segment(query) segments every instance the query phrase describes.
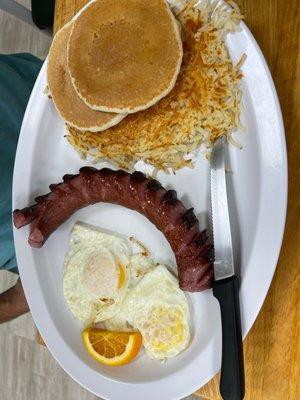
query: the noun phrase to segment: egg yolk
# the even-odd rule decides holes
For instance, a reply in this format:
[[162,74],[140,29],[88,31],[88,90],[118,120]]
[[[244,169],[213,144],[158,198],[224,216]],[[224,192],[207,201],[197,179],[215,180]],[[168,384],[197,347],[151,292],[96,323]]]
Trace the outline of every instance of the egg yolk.
[[121,265],[119,265],[119,274],[118,287],[119,289],[123,287],[125,282],[125,278],[126,278],[124,267]]
[[98,296],[102,298],[112,298],[115,294],[119,284],[120,284],[120,280],[118,272],[118,267],[115,262],[114,258],[110,252],[104,249],[100,251],[95,251],[90,253],[84,261],[84,266],[82,276],[82,282],[88,291],[92,294]]
[[144,346],[154,356],[160,358],[168,357],[173,352],[179,353],[183,346],[188,333],[184,324],[184,317],[181,309],[166,305],[162,306],[152,306],[149,310],[144,312],[143,316],[140,321],[138,321],[137,326],[141,333],[142,333]]

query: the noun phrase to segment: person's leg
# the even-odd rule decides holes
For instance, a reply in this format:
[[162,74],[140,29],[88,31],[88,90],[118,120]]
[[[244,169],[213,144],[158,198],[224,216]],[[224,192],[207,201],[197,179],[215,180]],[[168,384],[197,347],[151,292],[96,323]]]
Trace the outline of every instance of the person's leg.
[[[23,117],[32,88],[42,63],[39,59],[28,54],[18,54],[16,55],[0,55],[0,167],[0,222],[0,269],[5,269],[17,273],[18,271],[14,248],[12,228],[12,218],[11,199],[13,169],[16,147]],[[17,283],[11,288],[0,295],[0,323],[10,320],[18,316],[23,314],[29,310],[19,277]]]
[[11,320],[29,311],[29,309],[23,289],[20,278],[18,278],[16,284],[12,287],[6,291],[0,294],[0,324]]

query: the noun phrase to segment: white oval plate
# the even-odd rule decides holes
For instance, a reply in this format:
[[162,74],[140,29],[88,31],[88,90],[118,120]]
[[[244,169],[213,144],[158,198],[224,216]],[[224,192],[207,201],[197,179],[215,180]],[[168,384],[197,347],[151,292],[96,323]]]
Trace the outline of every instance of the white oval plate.
[[[70,231],[74,223],[79,220],[124,234],[135,236],[149,248],[154,256],[170,265],[175,265],[174,257],[165,238],[146,218],[131,210],[108,204],[98,204],[79,211],[58,229],[41,249],[31,249],[27,243],[29,227],[14,231],[17,259],[22,281],[33,317],[50,351],[63,368],[79,383],[95,394],[109,400],[141,400],[175,400],[190,394],[211,379],[220,368],[221,352],[221,335],[220,316],[218,304],[210,291],[189,295],[193,322],[191,345],[182,354],[164,364],[149,359],[143,354],[127,366],[110,368],[95,362],[86,352],[81,340],[81,325],[72,316],[62,295],[62,268]],[[287,164],[284,131],[279,103],[269,71],[260,49],[246,26],[242,23],[240,32],[228,36],[228,46],[235,62],[243,52],[248,55],[244,65],[243,94],[244,110],[242,120],[247,132],[236,135],[244,147],[242,151],[230,146],[229,156],[232,172],[229,176],[231,189],[231,207],[236,264],[241,278],[240,297],[243,337],[249,331],[263,303],[272,279],[280,250],[285,221],[287,198]],[[47,193],[49,184],[59,182],[64,174],[77,172],[81,166],[88,164],[80,159],[64,138],[65,128],[52,103],[43,93],[46,83],[46,69],[44,64],[33,90],[25,115],[19,141],[15,164],[13,188],[13,208],[22,208],[32,203],[35,196]],[[162,184],[176,189],[179,196],[187,206],[193,206],[203,226],[207,225],[209,206],[208,179],[208,162],[199,153],[195,170],[185,169],[171,176],[160,173],[158,177]]]

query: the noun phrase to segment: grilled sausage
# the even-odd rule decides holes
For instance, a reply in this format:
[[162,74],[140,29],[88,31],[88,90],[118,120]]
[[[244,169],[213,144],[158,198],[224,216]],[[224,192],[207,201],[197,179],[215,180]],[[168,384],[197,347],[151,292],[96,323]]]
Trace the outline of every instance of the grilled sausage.
[[19,228],[32,222],[28,243],[33,247],[41,247],[52,233],[75,212],[82,207],[100,202],[106,202],[121,205],[139,212],[148,218],[165,236],[175,254],[178,268],[179,284],[182,289],[188,291],[200,291],[210,287],[212,280],[212,246],[207,243],[205,231],[200,232],[198,221],[192,209],[187,210],[178,198],[175,190],[165,190],[158,181],[148,178],[142,173],[137,171],[131,174],[121,170],[116,171],[106,168],[100,170],[89,167],[82,167],[78,175],[64,175],[62,183],[50,185],[50,193],[39,197],[35,199],[36,205],[12,212],[15,227]]

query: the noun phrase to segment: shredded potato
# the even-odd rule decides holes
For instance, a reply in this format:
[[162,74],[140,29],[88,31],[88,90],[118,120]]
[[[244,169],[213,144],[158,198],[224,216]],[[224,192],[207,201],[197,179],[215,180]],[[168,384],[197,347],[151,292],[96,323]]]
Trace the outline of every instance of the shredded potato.
[[213,143],[218,137],[230,134],[238,126],[241,109],[241,98],[240,81],[242,77],[240,70],[244,55],[237,65],[233,65],[223,39],[226,33],[236,30],[242,17],[236,5],[230,1],[231,7],[224,3],[201,0],[194,8],[195,0],[184,3],[176,1],[175,13],[181,25],[184,50],[183,62],[178,79],[172,92],[155,105],[143,111],[129,115],[117,125],[103,132],[95,133],[68,127],[67,141],[84,157],[92,156],[94,161],[109,160],[124,169],[132,170],[137,161],[142,160],[151,165],[157,170],[174,171],[186,166],[193,167],[193,155],[200,146],[207,155]]

